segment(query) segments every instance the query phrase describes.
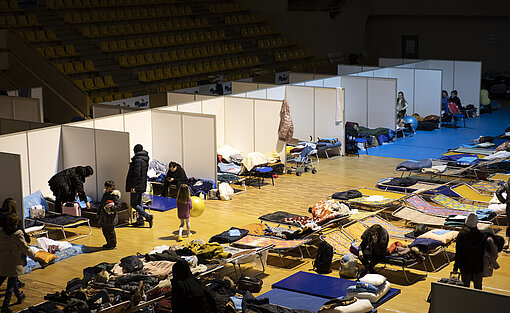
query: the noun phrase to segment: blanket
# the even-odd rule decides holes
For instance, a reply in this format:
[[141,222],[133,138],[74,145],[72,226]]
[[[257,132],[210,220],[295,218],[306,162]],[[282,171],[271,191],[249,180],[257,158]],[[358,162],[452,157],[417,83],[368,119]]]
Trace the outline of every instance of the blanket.
[[432,163],[431,159],[424,159],[422,160],[417,161],[415,160],[411,160],[405,161],[397,165],[396,170],[399,171],[412,171],[419,172],[424,168],[428,168],[432,167]]
[[269,160],[267,156],[259,152],[251,152],[243,159],[242,163],[247,170],[249,171],[253,169],[253,167],[263,164],[265,164],[269,162]]

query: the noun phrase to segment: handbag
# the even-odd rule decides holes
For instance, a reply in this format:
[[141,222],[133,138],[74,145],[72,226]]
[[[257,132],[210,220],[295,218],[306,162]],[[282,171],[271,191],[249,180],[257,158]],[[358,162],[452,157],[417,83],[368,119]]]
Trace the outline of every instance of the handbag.
[[238,289],[252,292],[253,293],[259,293],[262,288],[263,282],[262,280],[255,277],[245,276],[244,276],[239,279],[237,286]]

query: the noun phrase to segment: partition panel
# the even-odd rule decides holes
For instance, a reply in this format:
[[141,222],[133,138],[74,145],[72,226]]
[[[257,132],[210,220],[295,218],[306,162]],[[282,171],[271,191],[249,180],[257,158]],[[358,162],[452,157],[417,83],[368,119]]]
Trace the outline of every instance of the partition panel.
[[429,115],[434,115],[441,116],[441,80],[442,72],[439,70],[429,70],[415,69],[415,96],[414,113],[418,113],[421,117],[425,117]]
[[396,87],[396,79],[390,79],[374,78],[368,80],[368,127],[371,128],[385,127],[394,130],[396,126],[396,98],[397,94]]
[[99,118],[94,119],[94,121],[95,129],[99,129],[117,131],[124,131],[124,117],[123,113],[118,115],[110,116]]
[[379,58],[379,63],[378,61],[379,66],[387,67],[391,67],[400,65],[404,64],[403,59],[390,58]]
[[429,60],[424,60],[422,61],[416,62],[415,64],[415,68],[420,69],[429,69]]
[[264,100],[256,99],[254,102],[254,151],[264,153],[270,152],[274,150],[280,152],[283,150],[284,144],[279,142],[278,137],[278,131],[280,119],[280,112],[282,101],[274,100]]
[[469,104],[474,104],[478,111],[479,107],[480,98],[481,78],[481,62],[463,61],[455,61],[454,76],[454,89],[458,90],[458,95],[462,102],[462,105],[465,106]]
[[93,129],[94,127],[94,121],[93,119],[89,119],[87,120],[70,123],[68,123],[65,125],[76,127],[89,128]]
[[106,105],[94,105],[93,108],[93,119],[97,118],[119,114],[121,113],[121,109],[120,106]]
[[253,91],[247,92],[246,93],[246,97],[248,98],[265,99],[267,98],[266,91],[266,89],[261,89]]
[[0,134],[6,134],[25,131],[29,129],[30,129],[30,123],[32,122],[26,121],[22,121],[11,119],[1,119],[0,122]]
[[259,89],[257,83],[249,82],[232,81],[232,93],[235,94],[242,93]]
[[17,205],[17,213],[19,217],[23,217],[23,195],[21,161],[21,157],[19,154],[15,154],[0,152],[0,170],[2,174],[2,178],[0,181],[0,200],[3,204],[4,199],[11,198],[16,201]]
[[193,102],[184,104],[180,104],[177,106],[177,110],[180,112],[195,113],[201,113],[201,103],[200,101],[197,101]]
[[354,75],[355,75],[359,77],[374,77],[374,71],[368,71],[366,72],[362,72],[355,74],[351,74]]
[[230,96],[237,97],[246,98],[246,93],[238,93],[234,94],[230,95]]
[[63,125],[61,134],[63,167],[65,169],[77,166],[85,166],[89,165],[94,169],[94,174],[86,179],[84,186],[85,193],[95,201],[99,200],[97,190],[97,179],[96,158],[94,129],[92,129]]
[[167,105],[178,104],[186,103],[195,101],[195,95],[193,94],[189,94],[172,92],[168,92],[167,95]]
[[255,151],[254,136],[254,110],[253,105],[254,99],[239,98],[229,97],[225,97],[225,144],[229,145],[240,150],[245,154]]
[[124,113],[124,130],[130,134],[130,152],[132,157],[134,154],[133,149],[136,144],[142,144],[144,149],[148,152],[150,157],[152,158],[152,127],[151,110],[144,110],[144,111],[132,113]]
[[225,114],[224,105],[225,97],[214,97],[213,99],[207,100],[202,101],[202,114],[208,114],[216,116],[216,129],[217,147],[222,147],[225,143]]
[[315,136],[314,140],[321,138],[327,138],[336,137],[342,140],[343,136],[341,129],[344,129],[343,110],[343,94],[342,89],[322,88],[315,88],[314,98],[315,108]]
[[22,133],[12,134],[0,136],[0,152],[15,154],[20,154],[21,167],[23,191],[23,196],[29,195],[31,192],[30,187],[29,164],[27,133],[22,131]]
[[453,84],[454,78],[454,68],[455,62],[453,61],[441,60],[429,60],[428,65],[428,69],[432,69],[441,70],[442,72],[442,90],[446,90],[449,94],[451,90],[455,89]]
[[290,84],[292,85],[297,86],[305,86],[305,82],[299,82],[295,83]]
[[301,73],[291,72],[289,76],[289,82],[290,84],[308,81],[315,79],[315,75],[311,73]]
[[313,124],[314,118],[314,88],[294,86],[287,86],[286,94],[286,98],[289,104],[291,117],[294,125],[294,138],[302,140],[310,140],[310,136],[315,137]]
[[258,89],[266,89],[271,88],[276,86],[274,84],[258,83]]
[[374,77],[389,77],[389,68],[382,68],[374,70]]
[[114,180],[116,187],[121,193],[121,202],[129,202],[129,194],[125,192],[125,182],[129,167],[130,158],[129,143],[129,134],[125,132],[95,129],[95,151],[97,160],[95,170],[94,168],[97,179],[97,200],[100,200],[102,196],[104,188],[104,182],[108,180]]
[[345,91],[345,122],[357,122],[361,126],[368,127],[368,110],[367,106],[368,96],[367,97],[368,89],[368,78],[358,77],[342,76],[341,80],[342,86]]
[[344,65],[340,64],[339,66],[338,64],[338,71],[337,69],[338,75],[343,76],[349,75],[349,74],[361,72],[363,70],[362,66],[354,65]]
[[41,111],[41,106],[38,99],[29,98],[21,97],[13,97],[14,119],[19,120],[37,122],[43,122],[43,114]]
[[28,140],[28,153],[30,166],[29,170],[30,178],[30,189],[32,193],[38,190],[40,190],[44,196],[53,196],[48,184],[49,179],[58,172],[64,169],[62,157],[61,132],[61,126],[56,126],[28,132],[27,134]]
[[397,68],[389,68],[387,77],[392,78],[397,78],[397,92],[402,91],[407,102],[408,102],[407,115],[411,115],[416,112],[414,103],[416,98],[415,93],[415,69]]
[[286,86],[280,86],[276,87],[270,88],[266,90],[267,94],[267,99],[274,100],[282,100],[285,98],[285,94]]
[[325,78],[324,81],[324,87],[336,88],[341,86],[341,77],[339,76],[334,76],[336,77]]
[[324,87],[324,80],[322,79],[317,79],[319,80],[314,80],[305,82],[305,86],[316,87]]
[[152,110],[152,146],[153,146],[151,158],[158,160],[167,165],[172,160],[182,165],[183,160],[182,137],[182,114],[175,113],[156,110]]
[[188,177],[202,178],[216,182],[216,158],[217,160],[216,149],[215,116],[195,116],[185,114],[183,117],[183,142],[184,160],[182,164],[186,171]]

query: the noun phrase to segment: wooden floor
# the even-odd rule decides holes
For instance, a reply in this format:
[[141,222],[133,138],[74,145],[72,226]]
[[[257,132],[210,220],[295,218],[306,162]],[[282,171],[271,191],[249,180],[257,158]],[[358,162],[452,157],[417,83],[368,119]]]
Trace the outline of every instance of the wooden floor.
[[[249,223],[258,222],[259,215],[279,210],[308,215],[306,209],[335,192],[363,186],[372,187],[379,178],[396,175],[395,166],[403,160],[362,155],[358,158],[349,156],[332,160],[321,159],[317,174],[305,173],[300,177],[293,175],[284,175],[275,180],[275,186],[267,185],[259,189],[255,187],[248,187],[248,192],[235,196],[232,201],[211,200],[206,202],[206,209],[203,215],[190,221],[194,235],[191,239],[200,238],[206,241],[212,236],[233,226],[239,227]],[[118,249],[111,251],[100,251],[79,255],[19,277],[26,285],[24,291],[28,297],[24,304],[11,307],[16,311],[42,301],[45,294],[65,289],[66,282],[76,277],[82,277],[82,269],[103,262],[118,262],[122,257],[140,252],[147,253],[155,246],[176,244],[176,231],[179,224],[175,209],[164,213],[154,212],[155,218],[154,228],[121,227],[117,229]],[[380,272],[388,277],[393,286],[402,290],[401,294],[380,307],[379,312],[403,312],[410,313],[427,312],[429,304],[425,301],[430,289],[430,282],[435,281],[442,277],[447,277],[453,266],[453,263],[438,272],[430,273],[428,278],[411,285],[404,283],[402,272],[386,269]],[[278,258],[271,254],[268,260],[269,266],[262,277],[264,281],[262,292],[270,291],[272,284],[298,271],[311,271],[312,257],[306,257],[302,260],[296,255],[285,257],[283,267]],[[484,279],[484,289],[491,291],[510,295],[510,254],[502,253],[499,258],[500,268],[493,277]],[[100,228],[93,228],[92,236],[74,241],[89,247],[99,247],[105,243]],[[338,264],[334,263],[331,276],[338,276]],[[254,269],[244,267],[245,271],[250,274],[261,274]],[[234,275],[232,268],[228,268],[220,275]],[[315,256],[315,250],[310,250],[311,254]]]

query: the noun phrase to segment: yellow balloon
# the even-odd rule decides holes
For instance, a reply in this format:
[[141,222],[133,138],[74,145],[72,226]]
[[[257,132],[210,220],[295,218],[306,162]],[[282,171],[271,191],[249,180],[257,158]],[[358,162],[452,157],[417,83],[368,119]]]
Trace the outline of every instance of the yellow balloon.
[[205,204],[203,200],[200,198],[196,196],[192,196],[191,198],[192,202],[192,207],[190,211],[190,216],[193,217],[199,217],[203,213],[205,208]]

